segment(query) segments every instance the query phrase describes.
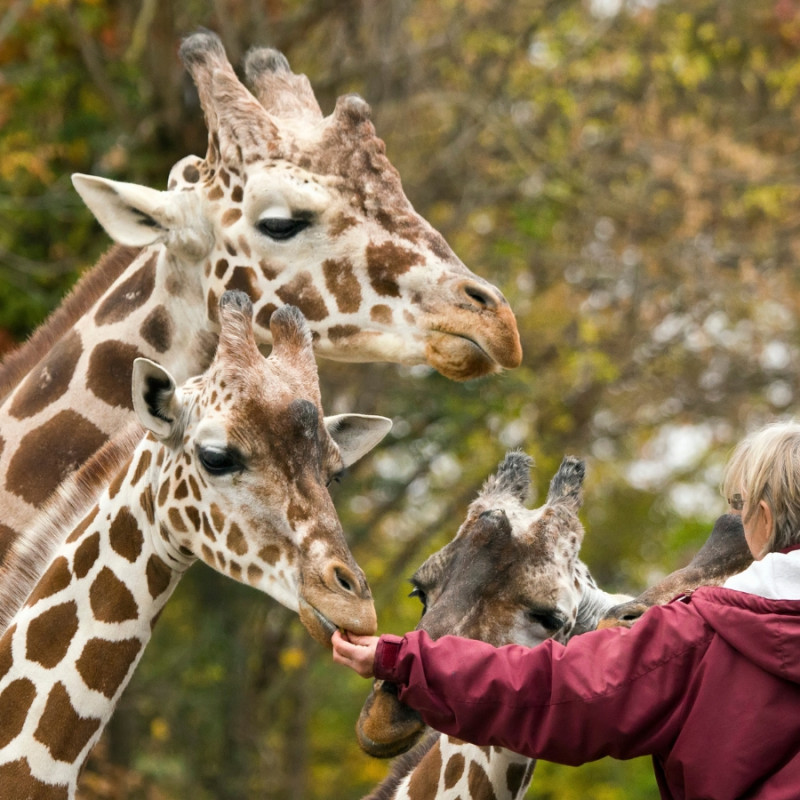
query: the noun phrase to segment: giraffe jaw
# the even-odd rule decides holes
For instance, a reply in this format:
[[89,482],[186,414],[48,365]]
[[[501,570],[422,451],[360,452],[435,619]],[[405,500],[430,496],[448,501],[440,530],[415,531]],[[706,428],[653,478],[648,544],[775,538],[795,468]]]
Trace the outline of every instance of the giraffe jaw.
[[427,363],[447,378],[457,381],[465,381],[500,372],[505,365],[499,363],[477,342],[466,335],[437,330],[430,335],[426,343],[425,354]]

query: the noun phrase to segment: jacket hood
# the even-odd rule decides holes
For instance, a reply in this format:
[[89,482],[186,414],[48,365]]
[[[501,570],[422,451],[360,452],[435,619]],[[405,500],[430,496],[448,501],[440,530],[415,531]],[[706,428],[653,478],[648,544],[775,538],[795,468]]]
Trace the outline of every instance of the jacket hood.
[[800,549],[787,553],[772,553],[731,578],[721,587],[697,589],[692,596],[691,604],[707,623],[724,641],[762,669],[782,678],[800,684]]

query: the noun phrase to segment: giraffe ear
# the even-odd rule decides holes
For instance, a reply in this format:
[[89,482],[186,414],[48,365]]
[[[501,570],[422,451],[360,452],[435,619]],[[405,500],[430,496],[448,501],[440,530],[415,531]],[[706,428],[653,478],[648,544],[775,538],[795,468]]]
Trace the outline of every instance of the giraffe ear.
[[353,464],[376,446],[386,435],[392,427],[392,421],[386,417],[355,414],[343,414],[324,418],[324,423],[329,433],[338,446],[345,466]]
[[163,367],[148,359],[139,357],[134,360],[132,376],[132,397],[134,409],[141,424],[161,441],[172,438],[181,425],[181,395],[172,376]]
[[121,244],[136,247],[144,247],[166,238],[174,223],[173,197],[169,193],[130,183],[115,181],[90,175],[72,174],[72,183],[83,200],[113,240]]

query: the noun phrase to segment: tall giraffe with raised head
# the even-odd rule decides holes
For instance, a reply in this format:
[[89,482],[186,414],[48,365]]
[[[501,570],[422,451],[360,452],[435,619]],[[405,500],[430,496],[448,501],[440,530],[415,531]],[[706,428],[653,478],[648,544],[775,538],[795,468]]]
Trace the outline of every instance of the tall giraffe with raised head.
[[[246,290],[254,305],[254,333],[260,344],[271,342],[270,319],[276,308],[289,302],[301,309],[311,329],[316,353],[331,359],[429,364],[451,379],[464,380],[518,365],[522,355],[514,316],[499,290],[471,273],[452,252],[440,234],[414,211],[371,123],[367,104],[355,95],[340,98],[332,114],[323,117],[306,77],[293,74],[280,53],[257,48],[246,59],[246,71],[255,96],[239,82],[216,35],[203,31],[185,39],[180,53],[196,84],[210,135],[207,156],[182,158],[172,169],[166,191],[84,175],[72,177],[77,190],[118,246],[84,277],[61,307],[4,366],[0,375],[0,504],[0,583],[7,552],[58,484],[105,443],[133,414],[128,386],[135,357],[158,359],[180,382],[209,366],[218,333],[217,302],[226,289]],[[37,541],[23,544],[35,551]]]
[[73,797],[81,766],[109,718],[148,641],[155,621],[181,576],[197,557],[227,576],[256,587],[295,611],[313,637],[326,644],[338,625],[372,633],[377,623],[369,586],[348,549],[326,485],[330,478],[376,444],[391,426],[386,418],[345,415],[323,419],[311,336],[299,311],[287,305],[274,313],[270,323],[275,345],[267,360],[258,351],[252,329],[252,306],[244,293],[227,292],[220,307],[221,334],[217,354],[208,372],[178,387],[169,372],[147,359],[137,359],[133,372],[133,405],[146,434],[136,424],[109,443],[95,460],[69,480],[37,523],[56,545],[48,565],[37,578],[0,640],[0,799]]
[[[577,633],[594,627],[597,617],[620,598],[600,592],[578,556],[584,530],[578,518],[584,474],[584,462],[567,456],[552,480],[545,506],[531,510],[524,507],[530,490],[530,459],[520,452],[509,453],[468,510],[467,517],[452,542],[433,555],[414,573],[412,594],[421,598],[424,610],[418,627],[435,639],[449,634],[478,639],[500,646],[511,643],[534,646],[551,637],[563,642]],[[357,727],[360,745],[370,754],[383,757],[401,754],[387,779],[369,796],[370,800],[513,800],[523,797],[533,774],[535,761],[502,748],[480,747],[425,729],[416,713],[399,703],[390,686],[378,681],[363,709]]]

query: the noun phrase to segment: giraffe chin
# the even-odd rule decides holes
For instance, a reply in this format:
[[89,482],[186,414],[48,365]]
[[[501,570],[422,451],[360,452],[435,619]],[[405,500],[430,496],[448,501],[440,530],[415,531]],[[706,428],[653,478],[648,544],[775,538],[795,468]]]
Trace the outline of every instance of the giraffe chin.
[[337,629],[336,625],[316,608],[301,598],[299,605],[299,615],[302,623],[313,639],[326,647],[331,648],[331,638],[333,634]]
[[365,702],[356,725],[357,742],[365,753],[376,758],[393,758],[409,751],[420,739],[427,728],[416,711],[399,702],[395,685],[377,679],[369,696]]
[[501,371],[502,367],[479,345],[471,339],[461,335],[441,332],[434,332],[427,340],[425,350],[426,362],[444,376],[452,380],[461,382],[481,377]]

